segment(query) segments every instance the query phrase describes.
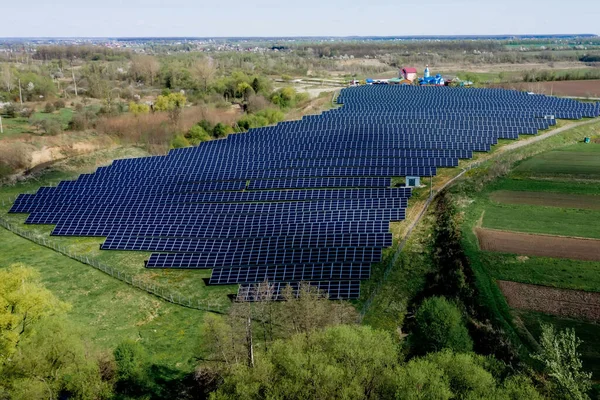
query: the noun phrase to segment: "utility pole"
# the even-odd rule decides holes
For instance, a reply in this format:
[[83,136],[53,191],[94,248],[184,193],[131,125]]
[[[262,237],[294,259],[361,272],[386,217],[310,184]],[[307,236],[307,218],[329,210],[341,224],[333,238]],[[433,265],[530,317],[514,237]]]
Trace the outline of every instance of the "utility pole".
[[2,122],[2,118],[0,115],[0,134],[3,134],[3,127]]
[[21,81],[19,77],[18,81],[19,87],[20,102],[21,106],[23,103],[22,94]]

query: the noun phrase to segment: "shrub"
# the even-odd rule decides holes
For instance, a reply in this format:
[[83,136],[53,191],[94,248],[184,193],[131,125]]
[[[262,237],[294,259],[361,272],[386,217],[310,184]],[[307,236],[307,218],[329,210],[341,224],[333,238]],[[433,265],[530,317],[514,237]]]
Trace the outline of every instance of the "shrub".
[[416,326],[411,339],[416,353],[421,354],[448,349],[458,352],[467,352],[472,350],[473,344],[463,320],[462,314],[456,305],[450,302],[443,297],[432,297],[425,300],[415,314]]
[[26,118],[30,118],[35,112],[35,108],[33,107],[29,107],[21,109],[20,113],[19,113],[21,117]]
[[82,110],[84,111],[77,112],[73,115],[68,127],[72,130],[77,131],[85,130],[91,128],[95,126],[97,120],[97,116],[93,111],[89,110]]
[[187,139],[190,144],[195,146],[202,142],[206,141],[211,140],[211,135],[203,128],[199,125],[195,125],[185,134],[185,138]]
[[4,106],[3,109],[3,114],[4,114],[6,118],[16,118],[18,111],[19,113],[19,109],[15,103],[8,103],[10,104]]
[[175,149],[177,148],[181,148],[188,147],[191,145],[183,135],[176,135],[171,142],[171,147]]
[[248,97],[247,103],[247,107],[246,109],[248,113],[256,113],[269,107],[269,102],[264,96],[258,95],[253,94]]
[[83,106],[81,103],[78,103],[74,105],[75,109],[75,111],[79,112],[83,110],[84,107]]
[[129,111],[135,115],[146,114],[150,113],[150,107],[149,105],[144,103],[140,103],[130,102],[129,105]]
[[66,106],[65,102],[61,99],[54,101],[54,106],[56,110],[59,110],[65,108]]
[[49,102],[45,104],[44,111],[46,113],[53,113],[55,110],[55,108],[53,104]]
[[229,126],[219,122],[214,127],[212,131],[213,135],[213,137],[218,138],[224,137],[233,132],[233,129]]

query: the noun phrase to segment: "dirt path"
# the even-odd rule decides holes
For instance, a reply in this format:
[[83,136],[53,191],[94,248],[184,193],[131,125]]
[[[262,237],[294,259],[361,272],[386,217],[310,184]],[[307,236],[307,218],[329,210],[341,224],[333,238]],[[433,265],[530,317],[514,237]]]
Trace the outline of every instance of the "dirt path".
[[600,321],[600,293],[595,293],[575,290],[561,289],[501,280],[497,283],[511,308],[516,309],[534,311],[557,316],[594,321]]

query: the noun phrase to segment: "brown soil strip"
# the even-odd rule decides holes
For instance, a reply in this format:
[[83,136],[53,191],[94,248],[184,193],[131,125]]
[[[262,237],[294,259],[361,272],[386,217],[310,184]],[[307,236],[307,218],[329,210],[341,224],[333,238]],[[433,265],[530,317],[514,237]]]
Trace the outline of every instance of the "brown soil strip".
[[480,248],[485,251],[490,251],[508,253],[520,255],[535,256],[558,258],[564,258],[587,261],[600,261],[600,240],[544,235],[540,235],[520,233],[477,228],[476,231],[479,242]]
[[585,97],[600,97],[600,80],[581,80],[577,81],[560,81],[548,82],[526,83],[517,83],[499,85],[510,89],[525,90],[549,95],[562,96]]
[[558,316],[595,321],[600,321],[600,293],[596,293],[572,290],[554,288],[508,281],[496,281],[505,297],[509,306],[514,309],[535,311]]
[[567,208],[587,209],[594,210],[600,210],[600,196],[542,192],[510,191],[497,191],[490,194],[490,199],[499,203],[512,204],[520,204]]

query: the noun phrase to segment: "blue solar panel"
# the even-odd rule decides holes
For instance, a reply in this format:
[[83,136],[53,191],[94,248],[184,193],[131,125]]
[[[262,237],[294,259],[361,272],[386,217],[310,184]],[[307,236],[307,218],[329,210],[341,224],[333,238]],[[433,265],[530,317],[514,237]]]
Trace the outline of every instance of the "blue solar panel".
[[490,151],[499,139],[516,139],[521,135],[532,135],[556,125],[556,118],[576,119],[600,116],[600,105],[500,89],[481,89],[381,86],[377,85],[343,89],[337,100],[343,107],[320,114],[232,135],[225,139],[205,142],[196,147],[172,150],[167,155],[119,160],[90,174],[83,174],[77,180],[61,182],[57,187],[42,187],[35,195],[20,195],[10,210],[14,213],[29,213],[26,224],[56,224],[52,235],[107,237],[102,249],[147,251],[151,254],[146,264],[147,268],[214,268],[209,284],[241,284],[238,299],[254,300],[253,284],[265,281],[273,282],[273,298],[281,299],[283,289],[291,282],[292,291],[297,290],[299,281],[305,281],[327,292],[331,298],[352,299],[360,296],[359,281],[370,277],[370,264],[381,260],[383,248],[391,245],[390,222],[404,220],[411,188],[391,188],[393,177],[435,176],[437,169],[458,166],[458,160],[473,158],[473,153]]

